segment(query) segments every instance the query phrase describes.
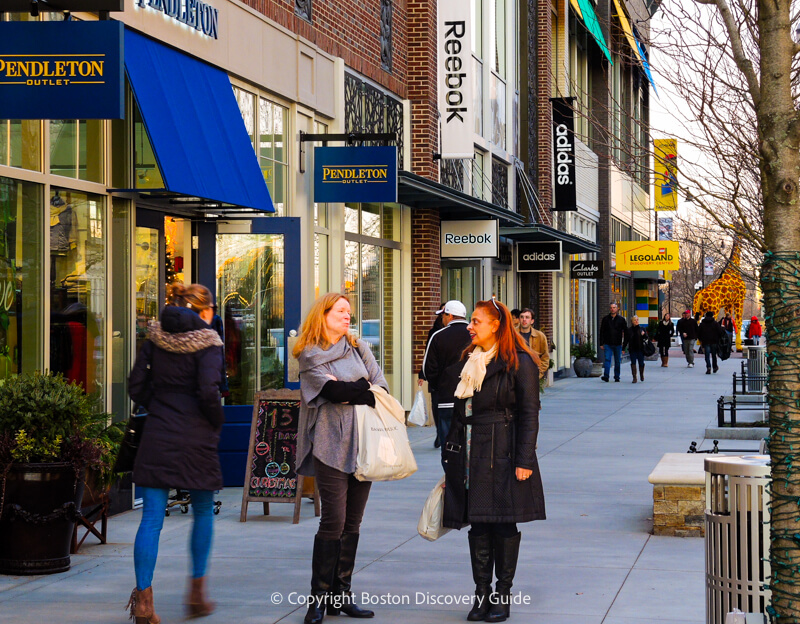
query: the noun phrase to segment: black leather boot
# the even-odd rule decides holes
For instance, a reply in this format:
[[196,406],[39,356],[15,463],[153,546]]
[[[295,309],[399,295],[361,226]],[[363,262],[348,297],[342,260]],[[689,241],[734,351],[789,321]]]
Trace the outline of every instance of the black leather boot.
[[486,534],[479,536],[473,536],[470,532],[468,536],[473,577],[475,584],[475,599],[472,608],[467,617],[467,621],[483,621],[486,617],[490,606],[491,586],[493,578],[494,556],[492,534]]
[[328,540],[321,538],[315,535],[312,565],[311,596],[307,613],[304,619],[304,624],[320,624],[324,618],[326,606],[329,602],[340,551],[341,540]]
[[631,363],[631,365],[632,383],[637,383],[637,372],[636,365],[635,363]]
[[497,578],[495,592],[491,598],[491,604],[484,621],[489,622],[503,622],[510,616],[511,589],[516,570],[521,538],[519,531],[515,536],[509,538],[493,535],[494,541],[495,573]]
[[337,616],[341,613],[356,618],[374,618],[374,611],[362,609],[355,601],[350,588],[359,538],[359,534],[349,533],[343,533],[341,539],[341,545],[338,560],[338,564],[333,582],[332,596],[327,608],[327,614],[331,616]]

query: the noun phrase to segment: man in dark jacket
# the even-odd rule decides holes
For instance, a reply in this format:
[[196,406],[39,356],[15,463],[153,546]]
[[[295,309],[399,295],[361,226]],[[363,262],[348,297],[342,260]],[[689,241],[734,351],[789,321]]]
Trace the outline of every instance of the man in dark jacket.
[[618,314],[618,307],[616,303],[610,303],[610,313],[602,319],[599,332],[599,345],[603,347],[604,355],[604,373],[601,379],[605,382],[609,382],[609,377],[612,355],[614,359],[614,381],[619,383],[620,379],[621,355],[623,338],[627,328],[627,323],[623,316]]
[[[428,333],[425,346],[426,352],[432,335],[444,327],[442,320],[442,315],[445,304],[443,301],[435,313],[436,317],[434,322]],[[429,386],[428,391],[431,403],[431,410],[435,426],[437,430],[437,435],[434,441],[434,447],[439,449],[441,442],[438,436],[438,410],[437,403],[434,391]],[[422,367],[418,374],[418,386],[421,390],[424,381],[426,381]]]
[[691,310],[685,310],[681,318],[677,323],[677,331],[681,338],[683,351],[689,368],[694,368],[694,348],[697,337],[698,326],[696,321],[691,315]]
[[432,335],[427,347],[423,361],[422,372],[429,385],[438,407],[437,436],[443,448],[450,428],[454,404],[454,394],[459,380],[455,364],[460,361],[463,352],[471,342],[471,337],[467,329],[466,310],[464,304],[456,300],[446,302],[441,315],[444,327]]
[[698,336],[704,347],[705,360],[707,368],[706,374],[712,374],[712,360],[713,362],[713,373],[718,373],[718,365],[717,358],[719,350],[719,342],[722,336],[723,330],[714,318],[714,312],[708,311],[699,326],[698,332]]

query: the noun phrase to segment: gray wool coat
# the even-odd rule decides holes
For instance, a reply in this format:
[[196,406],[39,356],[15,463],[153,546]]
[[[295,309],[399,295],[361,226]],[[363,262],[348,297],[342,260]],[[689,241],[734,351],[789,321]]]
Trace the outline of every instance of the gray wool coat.
[[316,346],[305,349],[298,358],[300,372],[301,402],[297,448],[297,473],[307,476],[314,476],[313,456],[325,464],[347,474],[355,473],[358,448],[358,434],[356,424],[355,405],[333,403],[319,395],[323,387],[331,379],[328,374],[333,375],[339,381],[356,381],[364,377],[372,384],[389,390],[388,385],[367,343],[359,340],[357,349],[351,346],[348,340],[343,338],[327,349]]

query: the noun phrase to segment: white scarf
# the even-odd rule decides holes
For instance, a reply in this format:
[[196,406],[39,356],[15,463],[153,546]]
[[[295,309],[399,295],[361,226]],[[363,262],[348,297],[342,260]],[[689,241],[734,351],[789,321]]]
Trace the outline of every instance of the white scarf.
[[455,392],[455,397],[464,399],[472,397],[474,393],[480,391],[486,372],[486,368],[497,353],[497,342],[489,351],[485,351],[479,346],[472,351],[460,375],[460,381]]

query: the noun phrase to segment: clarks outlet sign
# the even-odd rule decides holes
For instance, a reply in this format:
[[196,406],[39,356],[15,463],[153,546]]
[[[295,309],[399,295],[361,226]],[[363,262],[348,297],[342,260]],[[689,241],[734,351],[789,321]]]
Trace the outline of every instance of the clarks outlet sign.
[[499,231],[498,220],[476,220],[472,221],[441,221],[441,258],[497,258],[499,250]]
[[123,23],[114,21],[71,22],[0,22],[0,119],[122,119],[124,115],[123,84]]
[[201,0],[136,0],[136,6],[161,12],[165,15],[198,31],[211,38],[218,39],[219,10]]
[[598,260],[574,260],[570,262],[570,279],[603,279],[603,262]]
[[616,246],[616,269],[624,271],[638,271],[675,270],[679,269],[679,243],[671,241],[617,241]]

